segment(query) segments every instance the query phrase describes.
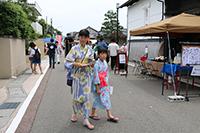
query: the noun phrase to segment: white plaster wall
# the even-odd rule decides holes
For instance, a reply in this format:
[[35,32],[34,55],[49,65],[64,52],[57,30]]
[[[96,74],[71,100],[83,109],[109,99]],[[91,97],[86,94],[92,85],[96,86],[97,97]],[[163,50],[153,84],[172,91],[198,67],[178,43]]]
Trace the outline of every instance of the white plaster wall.
[[42,26],[37,22],[33,23],[31,25],[35,31],[37,33],[41,35],[44,33],[42,33],[43,31]]
[[[156,0],[140,0],[140,1],[133,5],[129,7],[128,8],[127,18],[128,36],[128,40],[129,38],[129,31],[143,26],[147,24],[149,24],[160,21],[162,18],[162,4]],[[146,14],[145,11],[145,10],[148,10]],[[141,38],[140,36],[139,39]]]

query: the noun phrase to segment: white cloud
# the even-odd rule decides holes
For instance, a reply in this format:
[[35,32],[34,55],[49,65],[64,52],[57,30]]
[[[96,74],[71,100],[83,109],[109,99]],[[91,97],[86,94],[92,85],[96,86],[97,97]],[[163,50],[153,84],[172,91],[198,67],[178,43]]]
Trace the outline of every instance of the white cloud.
[[[88,26],[90,26],[98,30],[100,30],[104,17],[104,14],[109,10],[116,10],[116,3],[120,3],[121,4],[127,1],[128,0],[51,0],[53,1],[47,0],[37,0],[36,1],[42,9],[42,17],[44,18],[48,17],[49,22],[50,24],[50,18],[53,18],[53,25],[65,33],[73,31],[78,31],[83,28],[85,28]],[[126,8],[122,9],[120,9],[119,16],[119,20],[121,24],[125,27],[126,27]],[[29,0],[29,2],[34,2],[35,0]]]

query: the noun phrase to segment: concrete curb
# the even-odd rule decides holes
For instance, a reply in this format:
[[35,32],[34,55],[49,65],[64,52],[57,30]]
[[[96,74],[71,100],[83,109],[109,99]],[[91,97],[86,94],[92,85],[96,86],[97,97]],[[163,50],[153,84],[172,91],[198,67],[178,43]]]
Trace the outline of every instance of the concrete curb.
[[48,64],[44,71],[44,74],[40,76],[35,85],[32,89],[31,91],[23,103],[18,111],[18,112],[12,121],[10,125],[6,131],[6,133],[14,133],[19,125],[29,105],[39,86],[41,82],[48,70],[49,67]]

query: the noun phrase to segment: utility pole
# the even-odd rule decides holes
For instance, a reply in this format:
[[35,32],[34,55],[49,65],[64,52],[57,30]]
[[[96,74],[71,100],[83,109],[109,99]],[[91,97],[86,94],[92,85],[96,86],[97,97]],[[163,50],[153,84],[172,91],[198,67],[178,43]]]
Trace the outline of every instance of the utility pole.
[[117,35],[116,36],[117,40],[117,44],[119,44],[119,3],[116,4],[117,14]]
[[52,23],[53,25],[53,19],[51,17],[51,34],[53,37],[53,28]]
[[43,34],[47,35],[48,31],[48,17],[46,15],[46,22],[45,29],[45,33]]

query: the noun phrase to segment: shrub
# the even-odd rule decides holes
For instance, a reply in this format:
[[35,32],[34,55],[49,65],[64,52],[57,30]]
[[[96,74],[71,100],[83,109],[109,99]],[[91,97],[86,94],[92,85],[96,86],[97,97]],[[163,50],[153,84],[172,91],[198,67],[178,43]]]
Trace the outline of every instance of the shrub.
[[31,25],[31,21],[29,20],[28,16],[21,6],[18,4],[10,2],[0,2],[0,36],[11,36],[13,37],[26,39],[31,40],[36,38],[36,34]]

